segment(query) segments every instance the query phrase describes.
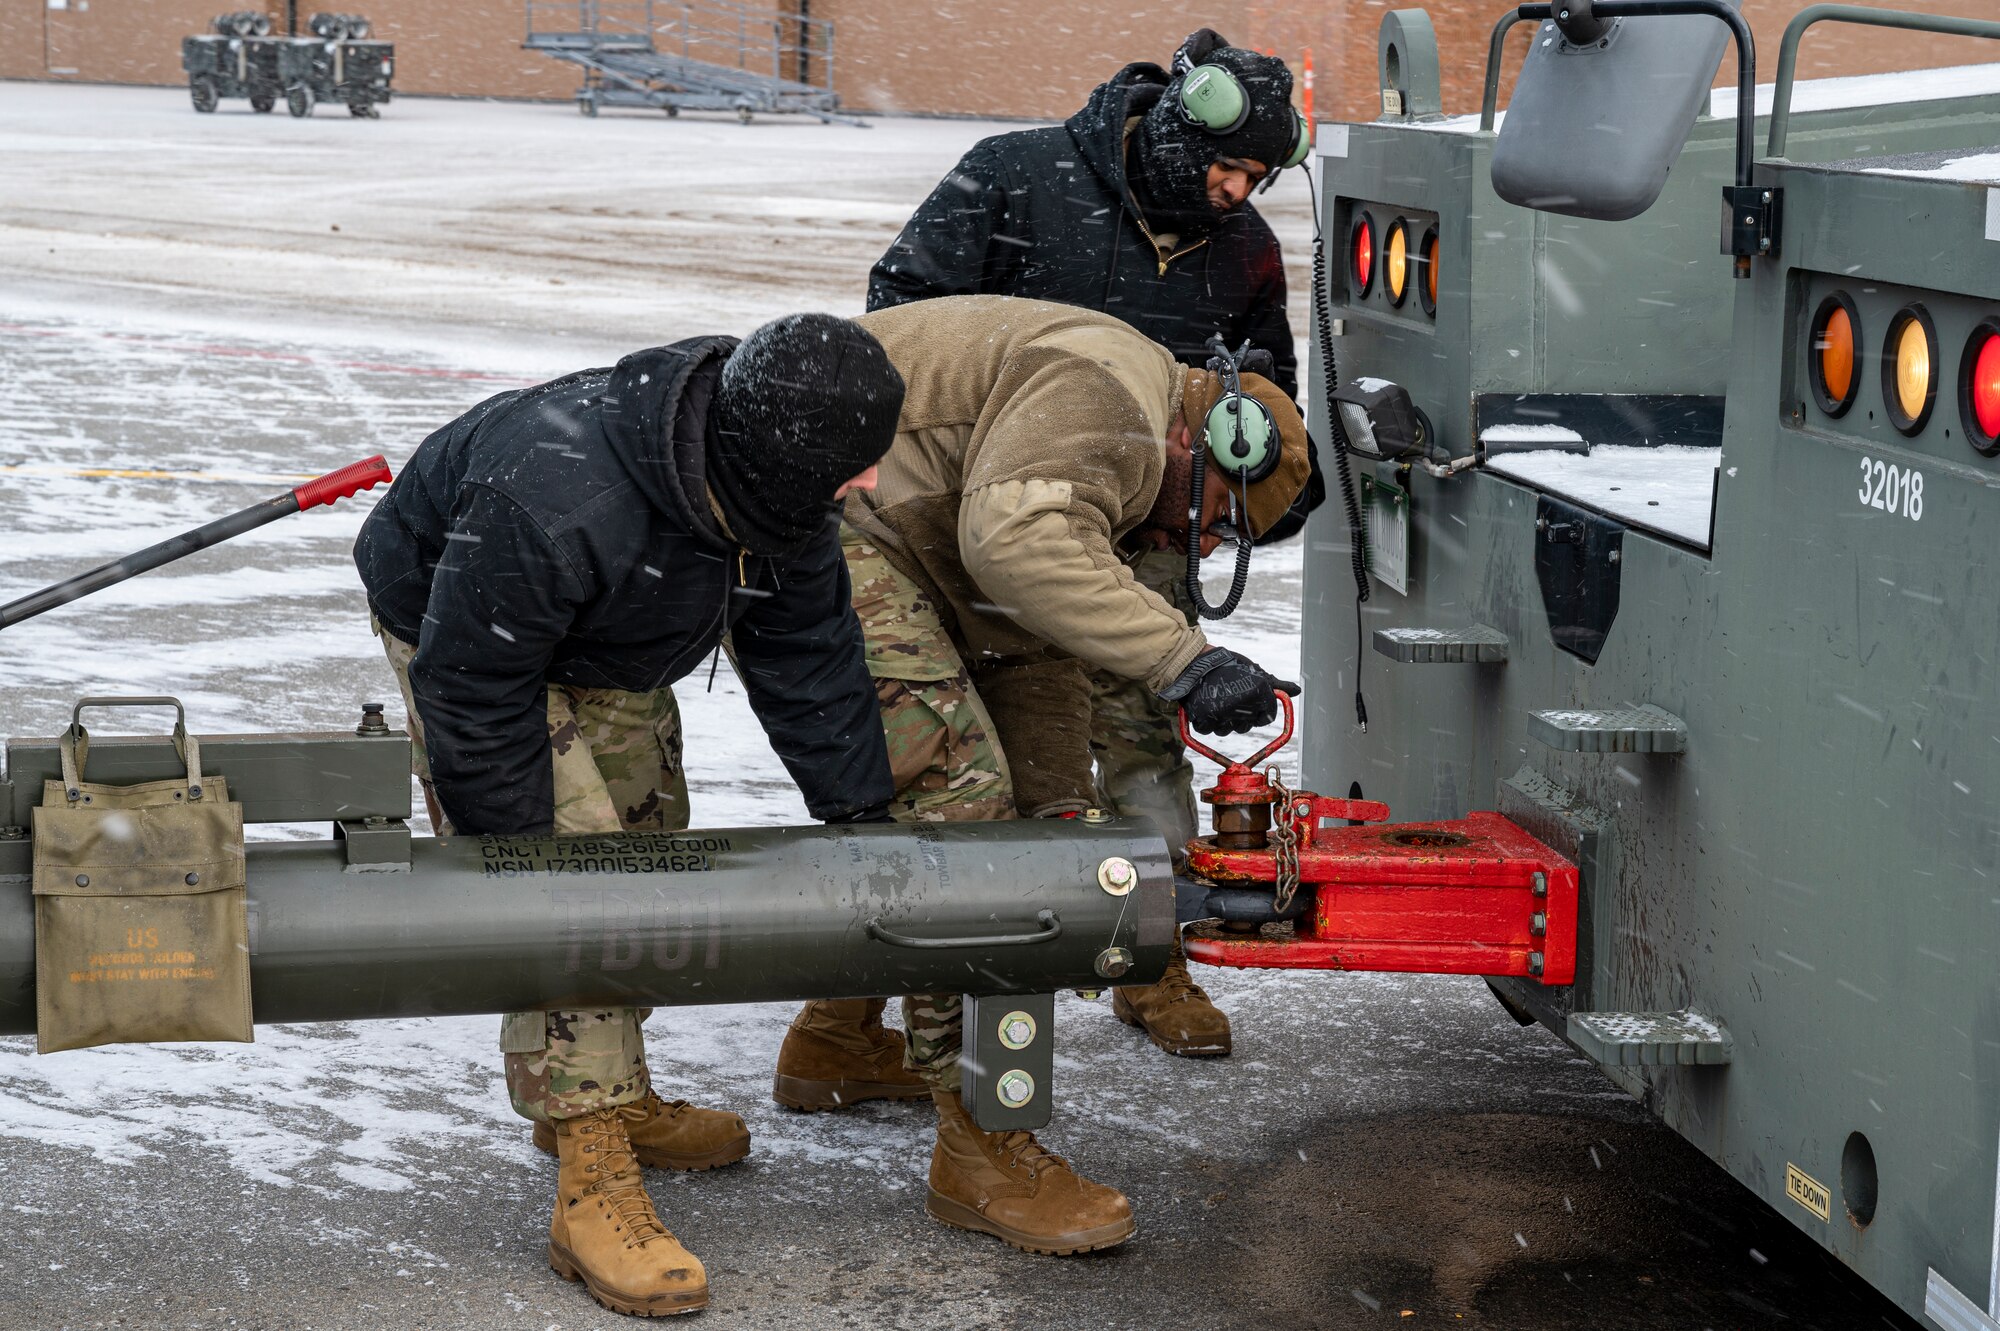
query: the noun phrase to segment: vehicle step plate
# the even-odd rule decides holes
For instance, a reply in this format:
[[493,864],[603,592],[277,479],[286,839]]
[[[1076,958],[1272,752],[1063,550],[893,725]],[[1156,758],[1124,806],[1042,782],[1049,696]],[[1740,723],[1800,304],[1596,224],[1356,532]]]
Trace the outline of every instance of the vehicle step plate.
[[1571,1013],[1568,1023],[1568,1038],[1595,1061],[1608,1066],[1663,1065],[1719,1065],[1731,1062],[1734,1041],[1720,1024],[1694,1011],[1647,1013],[1605,1012]]
[[1687,749],[1687,726],[1679,718],[1655,706],[1648,704],[1603,710],[1560,709],[1530,712],[1527,732],[1532,738],[1553,749],[1572,752],[1621,753],[1681,753]]
[[1376,651],[1397,661],[1409,663],[1470,664],[1502,663],[1507,660],[1508,641],[1504,633],[1483,624],[1463,629],[1400,628],[1378,629],[1373,633],[1373,644]]

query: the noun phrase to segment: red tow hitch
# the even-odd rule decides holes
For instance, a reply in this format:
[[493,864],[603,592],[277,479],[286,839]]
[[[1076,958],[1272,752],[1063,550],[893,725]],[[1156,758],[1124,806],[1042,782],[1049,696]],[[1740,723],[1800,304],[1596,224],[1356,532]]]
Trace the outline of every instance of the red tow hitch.
[[[1188,842],[1189,871],[1209,884],[1208,913],[1222,917],[1190,925],[1184,936],[1189,958],[1216,966],[1382,971],[1528,977],[1549,985],[1571,984],[1575,974],[1578,880],[1576,866],[1497,812],[1474,812],[1459,820],[1388,824],[1389,807],[1377,801],[1325,797],[1284,787],[1274,765],[1261,774],[1253,768],[1289,742],[1295,725],[1291,699],[1282,694],[1284,733],[1245,762],[1231,762],[1190,735],[1184,714],[1179,727],[1186,745],[1226,768],[1217,783],[1201,795],[1212,808],[1213,836]],[[1329,819],[1364,825],[1323,826]]]

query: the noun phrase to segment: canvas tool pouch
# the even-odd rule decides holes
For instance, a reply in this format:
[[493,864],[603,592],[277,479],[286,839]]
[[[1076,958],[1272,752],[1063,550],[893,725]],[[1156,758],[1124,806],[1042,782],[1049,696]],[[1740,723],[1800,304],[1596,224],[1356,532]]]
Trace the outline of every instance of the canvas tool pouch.
[[62,782],[48,781],[33,827],[38,1051],[44,1053],[122,1042],[252,1040],[242,807],[230,801],[223,779],[201,775],[198,742],[178,724],[173,738],[187,765],[183,778],[120,787],[81,781],[89,739],[79,724],[61,738]]

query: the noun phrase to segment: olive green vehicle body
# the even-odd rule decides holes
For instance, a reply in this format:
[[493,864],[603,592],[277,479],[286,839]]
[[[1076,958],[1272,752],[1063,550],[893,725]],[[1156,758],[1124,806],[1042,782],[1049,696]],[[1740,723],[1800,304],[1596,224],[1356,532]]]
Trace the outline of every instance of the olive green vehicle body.
[[[1602,1046],[1575,1038],[1572,1014],[1697,1012],[1728,1032],[1709,1063],[1605,1066],[1620,1086],[1912,1315],[1944,1328],[1991,1327],[2000,1307],[2000,579],[2000,464],[1967,444],[1957,394],[1962,350],[1976,322],[2000,315],[2000,184],[1906,173],[2000,144],[2000,69],[1983,94],[1793,112],[1787,158],[1759,160],[1755,182],[1783,189],[1779,250],[1738,281],[1718,247],[1720,191],[1732,178],[1731,120],[1700,119],[1655,205],[1629,222],[1596,222],[1513,206],[1494,194],[1488,169],[1496,137],[1471,123],[1405,118],[1321,130],[1318,163],[1340,381],[1372,375],[1405,385],[1455,457],[1522,394],[1552,423],[1614,419],[1626,394],[1723,407],[1723,416],[1644,411],[1646,442],[1721,445],[1708,540],[1623,523],[1615,560],[1590,575],[1616,585],[1618,607],[1594,664],[1556,646],[1538,564],[1543,498],[1531,484],[1478,468],[1447,479],[1356,461],[1374,481],[1409,487],[1407,595],[1375,581],[1357,632],[1347,519],[1334,501],[1309,526],[1304,620],[1306,785],[1385,800],[1400,821],[1496,807],[1579,861],[1583,876],[1577,982],[1567,989],[1496,981],[1502,999],[1604,1061]],[[1361,206],[1440,230],[1436,314],[1357,293],[1339,256]],[[1537,738],[1530,712],[1647,705],[1685,724],[1682,753],[1560,751]],[[1891,315],[1915,301],[1935,320],[1939,392],[1925,427],[1907,436],[1891,424],[1878,360]],[[1858,397],[1843,417],[1822,410],[1807,379],[1810,320],[1836,289],[1859,310]],[[1373,649],[1377,630],[1477,626],[1506,635],[1504,664],[1408,664]],[[1399,62],[1424,107],[1422,45]],[[1966,60],[2000,59],[2000,44],[1966,43]],[[1355,724],[1356,661],[1370,725]],[[1317,366],[1312,428],[1326,434]],[[1885,500],[1882,463],[1904,478]]]

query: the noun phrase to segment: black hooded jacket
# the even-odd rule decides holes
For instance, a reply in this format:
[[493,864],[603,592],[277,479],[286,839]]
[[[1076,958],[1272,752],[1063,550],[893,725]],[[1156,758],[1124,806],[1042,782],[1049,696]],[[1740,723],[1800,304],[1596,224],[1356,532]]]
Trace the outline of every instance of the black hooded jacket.
[[[921,205],[871,272],[867,301],[870,310],[946,295],[997,294],[1059,302],[1110,313],[1166,347],[1184,364],[1206,366],[1208,337],[1219,331],[1232,348],[1247,340],[1273,355],[1276,384],[1297,398],[1297,362],[1286,310],[1286,283],[1279,244],[1268,225],[1248,201],[1220,218],[1212,232],[1162,261],[1126,184],[1125,123],[1149,109],[1163,93],[1171,77],[1156,64],[1133,63],[1094,90],[1087,104],[1063,125],[987,137],[970,149]],[[1312,484],[1280,525],[1288,536],[1325,494],[1315,459]]]
[[610,369],[595,369],[489,399],[425,439],[364,525],[354,553],[372,611],[387,631],[419,647],[409,671],[438,797],[452,823],[464,833],[536,834],[551,828],[555,795],[546,724],[545,682],[639,692],[667,686],[693,671],[728,631],[751,705],[815,817],[834,822],[882,811],[894,794],[885,741],[835,525],[794,555],[770,560],[745,554],[713,517],[703,476],[707,416],[721,367],[737,339],[710,336],[634,353]]

